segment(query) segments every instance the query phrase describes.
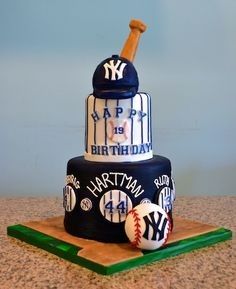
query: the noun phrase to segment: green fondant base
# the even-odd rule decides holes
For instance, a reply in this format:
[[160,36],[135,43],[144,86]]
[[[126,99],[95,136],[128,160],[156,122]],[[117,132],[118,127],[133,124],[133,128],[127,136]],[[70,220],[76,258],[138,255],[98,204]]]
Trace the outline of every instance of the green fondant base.
[[[207,233],[173,242],[160,249],[153,251],[142,251],[142,256],[132,258],[106,266],[92,261],[78,255],[78,253],[82,248],[60,240],[56,238],[20,224],[19,225],[15,225],[7,227],[7,234],[18,239],[43,249],[60,257],[104,275],[108,275],[125,270],[127,270],[138,266],[167,258],[173,257],[175,256],[218,243],[232,238],[232,233],[230,230],[223,228],[218,228],[215,230]],[[107,244],[108,248],[109,244]]]

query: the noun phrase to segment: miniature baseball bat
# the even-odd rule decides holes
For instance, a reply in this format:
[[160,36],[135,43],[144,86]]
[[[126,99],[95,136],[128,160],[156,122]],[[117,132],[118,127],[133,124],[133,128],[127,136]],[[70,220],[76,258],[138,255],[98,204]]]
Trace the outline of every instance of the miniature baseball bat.
[[140,20],[133,19],[132,21],[131,19],[129,26],[131,30],[129,35],[125,43],[121,52],[120,56],[127,59],[131,62],[133,62],[136,52],[141,34],[142,33],[146,30],[146,25]]

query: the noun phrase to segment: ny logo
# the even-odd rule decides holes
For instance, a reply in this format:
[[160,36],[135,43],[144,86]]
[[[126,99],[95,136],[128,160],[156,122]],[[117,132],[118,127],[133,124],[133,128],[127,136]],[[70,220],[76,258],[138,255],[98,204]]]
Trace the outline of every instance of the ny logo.
[[[109,63],[106,63],[103,65],[105,69],[105,77],[106,79],[115,80],[122,79],[123,77],[123,71],[127,63],[121,63],[121,60],[118,60],[115,65],[114,62],[114,60],[110,60]],[[116,77],[117,75],[117,79]]]
[[[145,231],[143,235],[144,238],[148,240],[150,239],[149,237],[149,233],[151,227],[152,229],[152,236],[151,240],[157,240],[157,238],[159,242],[161,240],[164,238],[165,228],[168,220],[161,212],[157,212],[153,211],[154,212],[148,213],[150,214],[143,217],[143,218],[145,222]],[[155,219],[155,215],[157,215],[156,217]]]

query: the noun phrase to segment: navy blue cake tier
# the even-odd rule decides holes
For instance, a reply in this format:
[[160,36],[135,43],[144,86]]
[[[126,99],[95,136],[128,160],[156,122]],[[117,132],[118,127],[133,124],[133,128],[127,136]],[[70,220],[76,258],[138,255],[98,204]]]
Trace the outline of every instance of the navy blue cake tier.
[[127,214],[132,208],[141,203],[150,202],[160,205],[168,214],[172,224],[172,205],[175,198],[175,189],[173,180],[171,174],[171,161],[163,156],[155,155],[152,159],[136,162],[114,162],[107,163],[87,161],[83,156],[75,157],[68,161],[67,168],[66,185],[64,188],[64,206],[65,210],[64,225],[67,232],[73,235],[84,238],[105,242],[126,242],[127,238],[124,229],[124,225]]

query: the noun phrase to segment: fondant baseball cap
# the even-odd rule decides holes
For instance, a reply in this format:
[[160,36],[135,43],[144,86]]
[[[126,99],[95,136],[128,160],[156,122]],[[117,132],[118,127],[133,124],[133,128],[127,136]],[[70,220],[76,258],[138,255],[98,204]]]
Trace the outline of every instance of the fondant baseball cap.
[[99,64],[96,69],[94,73],[92,82],[93,84],[93,95],[98,98],[107,99],[124,99],[133,97],[137,94],[139,84],[137,71],[131,62],[124,58],[120,57],[117,55],[112,55],[112,57],[106,59]]

